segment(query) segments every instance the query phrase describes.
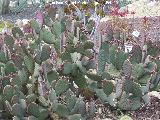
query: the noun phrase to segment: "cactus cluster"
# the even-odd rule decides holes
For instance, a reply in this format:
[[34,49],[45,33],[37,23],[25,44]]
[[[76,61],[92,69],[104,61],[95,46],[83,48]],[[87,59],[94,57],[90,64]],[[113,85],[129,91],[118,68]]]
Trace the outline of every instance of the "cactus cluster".
[[[74,32],[80,27],[81,30],[83,26],[77,22],[72,33],[71,33],[66,24],[72,19],[63,17],[53,18],[56,16],[50,15],[49,11],[45,11],[44,14],[43,23],[41,24],[35,19],[28,22],[31,31],[25,32],[23,29],[16,26],[12,28],[12,32],[4,34],[2,49],[0,51],[0,80],[1,84],[0,93],[0,109],[6,111],[10,119],[18,120],[29,119],[41,120],[64,119],[72,120],[79,119],[83,120],[90,119],[94,116],[97,110],[94,99],[101,100],[105,105],[108,104],[113,107],[117,107],[123,110],[135,110],[142,106],[142,101],[148,103],[148,93],[157,88],[160,80],[159,77],[159,58],[155,59],[147,53],[148,57],[144,57],[146,62],[141,62],[142,56],[138,54],[143,51],[140,50],[131,52],[132,56],[131,57],[116,45],[111,45],[109,41],[102,42],[98,55],[98,59],[96,59],[96,55],[94,51],[94,42],[90,40],[88,36],[82,31]],[[65,46],[62,42],[61,39],[64,34],[65,36]],[[134,57],[139,56],[138,62]],[[98,65],[95,65],[97,61]]]

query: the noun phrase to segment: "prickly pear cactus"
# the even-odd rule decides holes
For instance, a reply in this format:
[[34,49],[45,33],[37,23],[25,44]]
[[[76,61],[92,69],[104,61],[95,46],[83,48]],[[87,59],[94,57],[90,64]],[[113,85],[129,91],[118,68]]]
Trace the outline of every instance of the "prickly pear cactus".
[[103,43],[102,43],[99,51],[98,60],[98,74],[100,75],[104,72],[106,64],[106,62],[109,62],[109,45],[107,41]]
[[152,56],[157,57],[159,54],[160,50],[159,46],[158,46],[154,43],[151,41],[147,41],[146,46],[147,44],[147,54]]
[[142,59],[142,48],[138,45],[134,45],[131,52],[131,63],[141,63]]
[[109,95],[113,92],[114,88],[114,84],[113,81],[104,81],[102,86],[103,88],[104,93],[108,96]]
[[9,8],[10,0],[0,0],[0,13],[1,15],[4,14],[8,13],[10,9]]
[[128,94],[127,94],[124,92],[121,97],[120,101],[118,103],[118,107],[123,110],[136,110],[140,108],[141,107],[141,103],[139,99],[130,99]]
[[130,78],[132,73],[132,65],[129,60],[130,59],[128,59],[124,61],[122,69],[123,73],[125,77]]

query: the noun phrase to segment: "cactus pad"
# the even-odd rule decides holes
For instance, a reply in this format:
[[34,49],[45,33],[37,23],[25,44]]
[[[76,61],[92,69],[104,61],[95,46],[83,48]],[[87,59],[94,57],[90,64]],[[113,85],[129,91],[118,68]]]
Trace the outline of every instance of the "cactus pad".
[[58,80],[55,86],[55,90],[57,95],[59,95],[63,93],[69,89],[69,84],[67,80]]

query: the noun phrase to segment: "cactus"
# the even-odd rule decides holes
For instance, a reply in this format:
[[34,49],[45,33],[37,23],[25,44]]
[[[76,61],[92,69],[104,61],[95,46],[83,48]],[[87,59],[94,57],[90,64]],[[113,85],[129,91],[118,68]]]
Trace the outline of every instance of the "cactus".
[[91,41],[86,41],[83,43],[83,47],[86,51],[86,49],[92,49],[94,47],[94,43]]
[[57,72],[58,71],[53,70],[47,73],[47,79],[49,83],[50,83],[55,80],[58,80],[59,76]]
[[0,3],[0,12],[1,16],[3,14],[5,14],[9,12],[9,8],[10,0],[1,0]]
[[50,106],[49,105],[49,101],[46,99],[44,98],[46,97],[40,96],[39,96],[38,100],[41,106],[46,107]]
[[128,59],[124,61],[122,70],[125,77],[130,78],[132,73],[132,66],[129,60]]
[[72,110],[73,109],[75,105],[77,100],[76,96],[71,96],[66,99],[67,105],[67,107],[71,112]]
[[15,38],[20,38],[24,37],[24,33],[22,31],[19,27],[15,27],[12,29],[12,33]]
[[69,84],[67,80],[58,80],[55,86],[55,90],[57,95],[59,95],[63,93],[69,89]]
[[16,68],[13,62],[12,61],[8,61],[5,65],[5,69],[4,67],[5,71],[5,75],[10,75],[8,74],[15,73],[16,72]]
[[62,26],[61,22],[60,22],[56,20],[53,24],[52,27],[52,33],[56,35],[56,38],[59,38],[62,32],[62,30],[64,26]]
[[28,103],[32,103],[33,102],[34,103],[36,101],[37,97],[35,94],[29,94],[26,98],[26,102]]
[[61,57],[62,61],[66,61],[71,62],[72,61],[71,56],[69,52],[63,52],[61,55]]
[[66,106],[62,104],[58,104],[57,107],[56,112],[59,116],[63,117],[67,117],[69,115],[69,111]]
[[71,112],[72,113],[78,113],[82,115],[82,117],[86,115],[86,106],[84,100],[83,102],[83,98],[79,98],[76,102],[74,107]]
[[72,71],[72,66],[74,66],[70,63],[66,63],[65,62],[64,67],[63,73],[66,75],[70,74]]
[[90,49],[88,49],[84,51],[84,55],[90,59],[92,59],[94,56],[94,54],[92,50]]
[[141,63],[142,57],[142,50],[140,46],[138,45],[134,45],[131,52],[131,63]]
[[121,70],[124,62],[128,57],[128,54],[127,54],[120,50],[118,50],[115,55],[115,64],[114,65],[117,70]]
[[27,108],[27,112],[31,115],[32,115],[38,118],[40,114],[39,106],[35,103],[33,102],[29,104]]
[[158,56],[160,51],[159,46],[156,46],[152,41],[148,41],[146,42],[147,48],[147,54],[153,56],[153,57],[157,57]]
[[12,98],[14,94],[15,94],[14,89],[11,85],[6,85],[3,90],[4,100],[11,101]]
[[50,44],[54,44],[55,42],[55,35],[50,32],[50,31],[45,28],[42,28],[40,32],[40,39],[44,41],[45,43]]
[[15,8],[12,9],[12,12],[17,13],[19,13],[25,10],[27,6],[27,0],[19,0],[16,4]]
[[49,94],[48,96],[50,103],[51,101],[52,111],[56,111],[58,104],[58,96],[57,98],[56,93],[54,89],[53,89],[49,91]]
[[[0,52],[0,73],[3,92],[0,97],[2,105],[2,110],[6,105],[6,111],[12,118],[10,119],[33,119],[37,120],[54,119],[83,119],[81,120],[89,119],[93,119],[97,109],[95,98],[96,96],[103,104],[107,104],[113,107],[118,107],[123,110],[135,110],[139,108],[144,100],[147,103],[150,99],[147,95],[149,91],[157,88],[159,83],[159,69],[155,68],[159,65],[156,58],[156,65],[153,60],[154,59],[147,60],[143,63],[136,62],[132,59],[139,53],[140,49],[136,52],[133,51],[131,58],[131,62],[127,59],[128,55],[122,49],[115,45],[109,45],[111,39],[112,41],[113,33],[110,33],[110,38],[101,44],[97,59],[94,59],[95,56],[93,51],[94,45],[93,41],[88,40],[88,36],[79,31],[79,40],[73,33],[69,33],[66,24],[69,19],[60,17],[55,19],[54,16],[49,16],[49,11],[44,12],[44,22],[42,26],[35,20],[30,21],[31,32],[27,33],[19,27],[13,27],[11,35],[5,34],[2,44],[2,48]],[[63,52],[60,51],[60,37],[63,31],[65,33],[66,41]],[[83,25],[77,25],[81,30]],[[97,60],[98,60],[98,70],[96,65]],[[145,83],[144,86],[141,86],[143,82]],[[143,90],[146,86],[147,90]],[[132,67],[132,63],[135,62]],[[150,74],[154,73],[154,75]]]
[[137,83],[134,82],[130,80],[125,80],[124,87],[124,91],[126,91],[126,93],[132,93],[132,97],[142,97],[142,95],[141,86]]
[[134,65],[132,70],[132,74],[135,79],[141,79],[139,78],[143,77],[144,73],[145,75],[145,71],[143,65],[144,64],[139,63],[141,64],[136,64]]
[[134,120],[132,118],[126,115],[125,115],[121,117],[120,120]]
[[51,49],[49,45],[45,45],[42,47],[41,56],[40,58],[42,62],[47,60],[48,59],[49,59],[51,53]]
[[140,100],[135,99],[131,99],[127,98],[130,97],[124,92],[121,97],[120,101],[118,103],[118,107],[123,110],[136,110],[140,108],[141,107],[141,103]]
[[111,29],[106,35],[106,41],[112,41],[114,37],[113,36],[113,31]]
[[88,108],[89,116],[94,116],[96,111],[97,111],[96,106],[94,101],[91,101],[89,105],[90,105],[89,110]]
[[15,65],[18,70],[21,70],[23,65],[22,66],[23,60],[22,56],[21,56],[17,54],[12,54],[12,56],[11,57]]
[[5,63],[8,61],[9,61],[7,57],[3,51],[1,51],[0,54],[0,62]]
[[80,115],[82,114],[76,114],[68,116],[68,120],[86,120]]
[[31,55],[25,55],[24,58],[24,63],[26,66],[28,70],[31,74],[33,74],[35,66],[35,62]]
[[92,72],[88,72],[87,77],[91,79],[92,80],[97,81],[101,81],[102,79],[102,77]]
[[104,72],[106,63],[107,61],[109,64],[109,45],[107,41],[103,42],[105,43],[102,43],[99,51],[98,60],[98,74],[100,74],[100,75]]
[[107,96],[104,92],[103,89],[97,89],[96,92],[96,94],[104,103],[107,102],[108,98],[107,100]]
[[86,79],[84,75],[79,73],[80,74],[76,74],[78,75],[74,77],[74,81],[76,85],[80,88],[82,88],[82,89],[87,87],[87,83]]
[[37,34],[40,32],[40,27],[39,23],[35,20],[31,20],[30,23],[30,24],[32,28],[33,29],[34,29]]
[[15,41],[12,36],[8,35],[5,35],[4,40],[5,43],[10,50],[13,51],[13,46],[15,42]]
[[113,92],[114,86],[113,81],[104,81],[102,85],[102,86],[104,93],[108,96],[109,95]]
[[16,105],[15,103],[12,107],[12,113],[13,115],[18,117],[21,118],[24,116],[25,112],[25,110],[21,104],[16,103]]

